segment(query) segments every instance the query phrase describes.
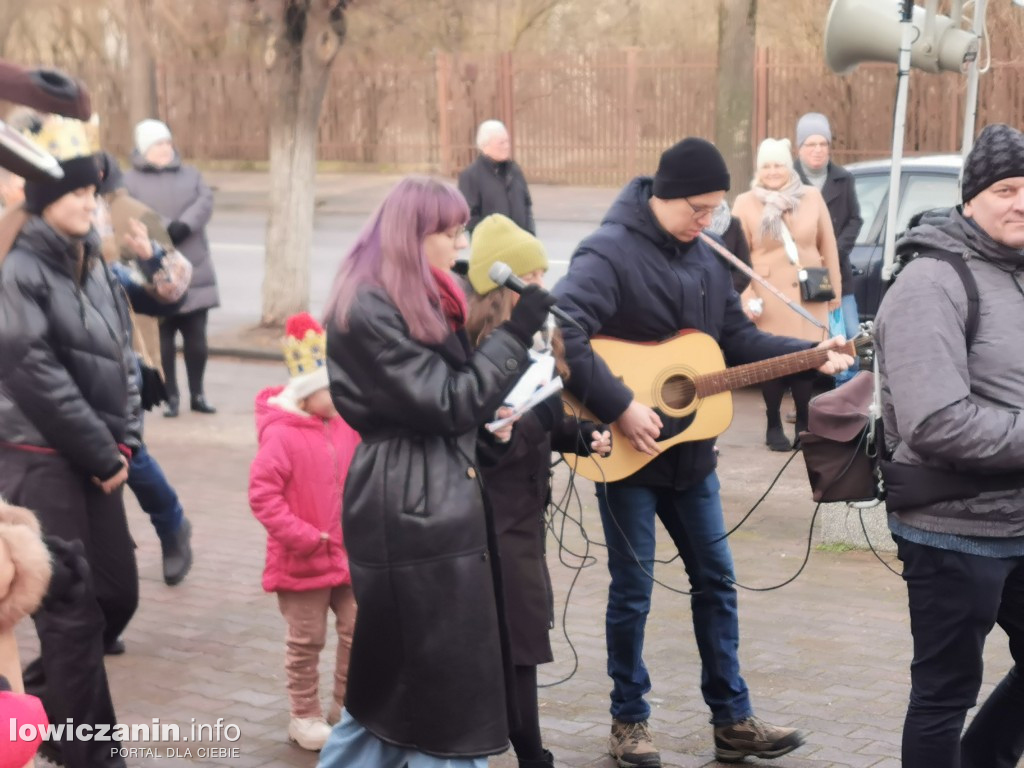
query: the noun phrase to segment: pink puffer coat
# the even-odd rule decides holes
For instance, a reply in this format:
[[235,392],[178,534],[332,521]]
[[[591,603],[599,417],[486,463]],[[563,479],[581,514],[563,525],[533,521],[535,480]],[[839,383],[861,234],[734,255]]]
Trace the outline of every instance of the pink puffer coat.
[[351,582],[347,553],[344,549],[341,524],[342,492],[351,458],[359,441],[358,434],[338,416],[327,421],[267,401],[282,391],[282,386],[264,389],[256,398],[256,414],[259,448],[250,470],[249,498],[252,512],[268,531],[267,555],[262,585],[266,591],[303,591],[337,586]]

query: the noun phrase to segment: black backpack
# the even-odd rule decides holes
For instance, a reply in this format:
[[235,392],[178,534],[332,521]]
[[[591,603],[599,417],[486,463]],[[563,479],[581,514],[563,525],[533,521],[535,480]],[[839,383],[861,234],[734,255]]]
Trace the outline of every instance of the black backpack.
[[[811,401],[808,431],[801,434],[801,445],[814,500],[818,502],[862,502],[886,499],[892,509],[924,483],[939,493],[941,498],[962,498],[960,480],[948,473],[917,466],[905,467],[893,464],[885,443],[881,419],[876,420],[872,434],[869,412],[874,390],[873,374],[862,370],[853,379],[837,389],[818,396]],[[975,278],[962,255],[936,250],[901,252],[893,281],[911,261],[920,258],[933,258],[949,263],[961,279],[968,298],[968,313],[964,326],[968,351],[976,335],[979,317],[979,293]],[[914,505],[911,501],[900,506]],[[952,488],[943,489],[951,482]]]
[[[952,266],[962,281],[968,300],[968,313],[965,323],[965,335],[969,351],[976,335],[979,318],[979,294],[977,284],[969,267],[961,255],[938,250],[913,251],[905,249],[897,255],[897,267],[892,279],[893,282],[903,269],[916,258],[932,258],[944,261]],[[953,209],[949,208],[935,208],[919,212],[910,218],[907,226],[908,230],[915,228],[926,218],[946,219]]]
[[908,263],[920,258],[931,258],[946,262],[954,268],[961,280],[967,296],[968,304],[968,311],[965,323],[965,333],[968,351],[970,349],[977,333],[980,299],[977,284],[973,274],[962,255],[938,250],[908,252],[899,256],[899,266],[893,277],[893,282]]

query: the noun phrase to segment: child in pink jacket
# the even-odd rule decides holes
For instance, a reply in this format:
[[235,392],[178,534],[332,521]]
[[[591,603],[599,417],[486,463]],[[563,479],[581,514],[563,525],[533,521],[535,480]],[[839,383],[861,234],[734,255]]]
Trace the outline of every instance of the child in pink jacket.
[[[337,722],[345,694],[349,658],[356,608],[341,527],[342,491],[350,462],[359,438],[334,409],[328,389],[324,331],[310,315],[304,313],[288,318],[283,345],[290,376],[288,386],[264,389],[256,398],[255,408],[259,447],[250,472],[249,497],[252,511],[268,532],[266,563],[262,583],[264,590],[277,593],[279,607],[287,625],[285,666],[291,711],[288,737],[305,749],[319,751],[331,731],[328,723]],[[332,706],[324,719],[318,692],[318,660],[326,638],[327,609],[334,611],[338,642]]]

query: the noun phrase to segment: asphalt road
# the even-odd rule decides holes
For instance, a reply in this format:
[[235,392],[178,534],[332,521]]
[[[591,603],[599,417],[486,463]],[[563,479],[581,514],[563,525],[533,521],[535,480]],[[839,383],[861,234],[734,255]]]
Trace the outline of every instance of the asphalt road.
[[[210,314],[209,332],[214,336],[224,332],[255,325],[259,321],[265,256],[266,213],[259,210],[217,210],[207,229],[220,287],[221,307]],[[339,264],[368,218],[367,214],[320,213],[315,223],[314,244],[311,261],[311,311],[318,317]],[[573,251],[580,240],[596,228],[597,222],[539,220],[538,234],[546,246],[550,262],[547,284],[552,285],[564,274]]]

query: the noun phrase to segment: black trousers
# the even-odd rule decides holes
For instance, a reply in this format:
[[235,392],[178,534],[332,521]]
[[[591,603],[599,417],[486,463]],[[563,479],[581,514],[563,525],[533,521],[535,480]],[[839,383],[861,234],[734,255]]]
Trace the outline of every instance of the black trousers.
[[516,702],[518,718],[517,725],[510,734],[510,741],[517,757],[521,760],[540,760],[544,755],[539,720],[537,678],[537,666],[515,665]]
[[[74,584],[59,601],[51,594],[33,617],[39,638],[41,654],[24,672],[26,692],[40,697],[51,723],[100,724],[113,726],[116,721],[104,664],[104,646],[119,636],[137,609],[139,585],[135,557],[120,490],[107,496],[83,474],[59,456],[0,448],[0,492],[11,502],[35,511],[44,534],[82,543],[90,574],[84,581]],[[124,766],[123,759],[111,756],[111,749],[119,746],[117,742],[68,739],[59,744],[67,768],[96,768],[100,766]]]
[[[1001,559],[969,555],[917,544],[895,536],[908,590],[914,656],[911,668],[912,689],[903,732],[902,757],[905,768],[1015,768],[1024,751],[1024,557]],[[1006,631],[1015,664],[983,704],[966,732],[961,735],[967,711],[976,704],[982,681],[984,641],[996,622]]]
[[780,411],[781,403],[787,389],[791,390],[796,412],[797,433],[806,428],[808,421],[808,405],[811,398],[815,382],[813,378],[805,374],[799,374],[765,382],[762,386],[762,393],[766,408],[768,428],[782,425]]
[[208,356],[207,333],[208,310],[202,309],[161,319],[159,327],[161,360],[168,397],[180,398],[176,377],[176,336],[179,331],[182,335],[184,357],[190,395],[194,397],[204,394],[203,381]]

